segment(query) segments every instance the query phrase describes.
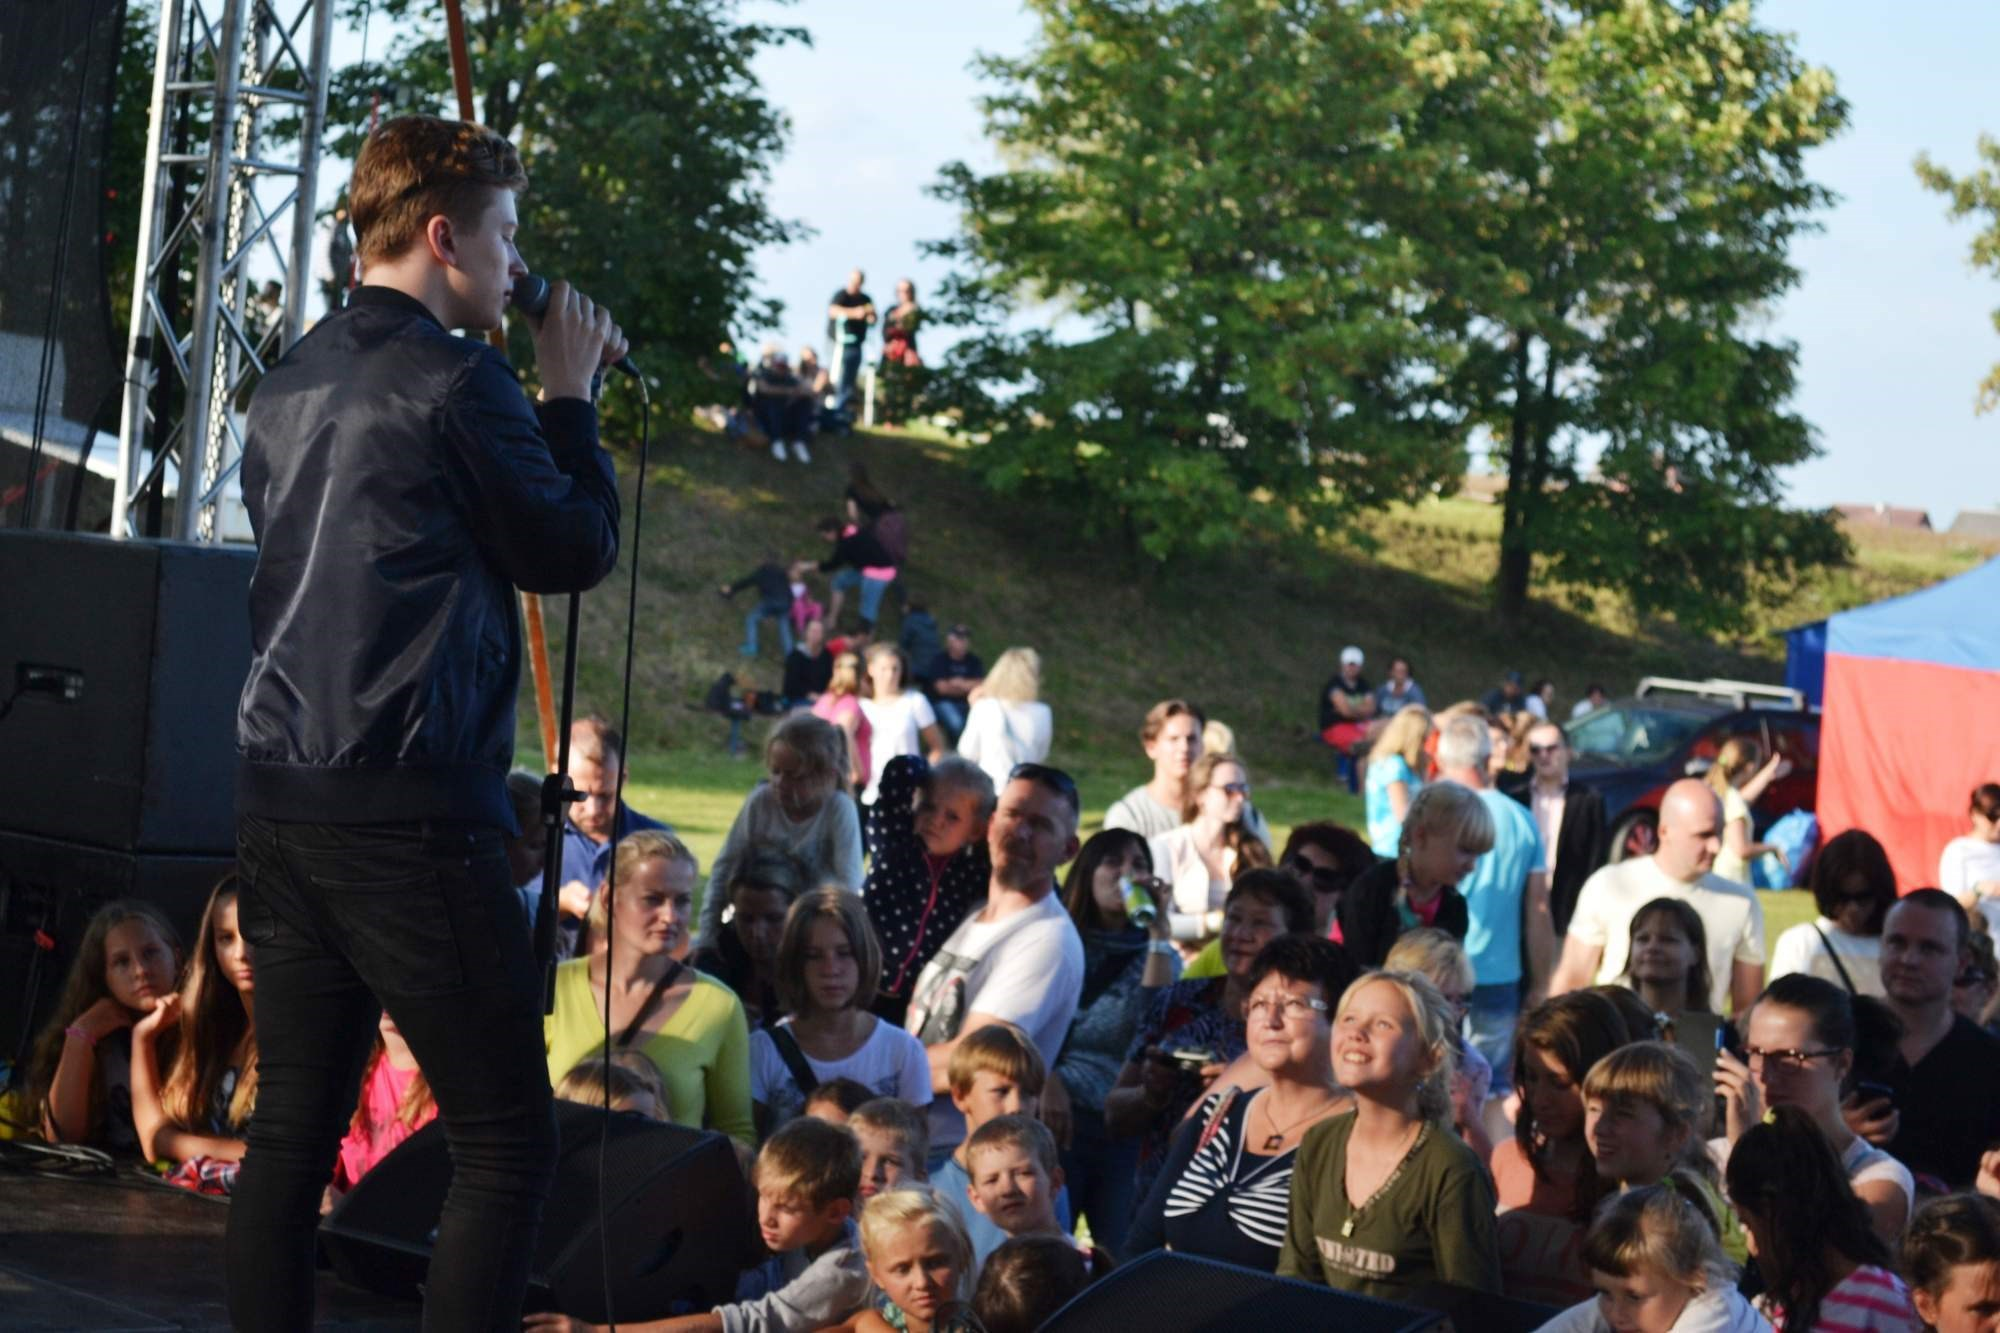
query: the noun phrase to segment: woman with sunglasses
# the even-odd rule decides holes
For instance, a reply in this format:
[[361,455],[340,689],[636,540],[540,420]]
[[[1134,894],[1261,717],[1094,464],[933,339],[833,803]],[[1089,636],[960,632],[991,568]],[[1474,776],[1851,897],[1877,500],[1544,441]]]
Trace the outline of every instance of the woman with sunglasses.
[[1771,1109],[1791,1105],[1811,1116],[1840,1162],[1854,1193],[1866,1204],[1875,1233],[1893,1247],[1910,1217],[1915,1183],[1908,1167],[1852,1132],[1844,1119],[1840,1105],[1853,1072],[1858,1032],[1853,1001],[1844,989],[1820,978],[1793,973],[1772,981],[1749,1012],[1743,1060],[1724,1050],[1716,1054],[1715,1082],[1724,1102],[1726,1138],[1731,1147]]
[[1771,951],[1770,975],[1773,979],[1795,973],[1809,974],[1840,985],[1854,995],[1883,996],[1879,957],[1884,922],[1897,897],[1896,878],[1881,843],[1864,830],[1852,829],[1833,838],[1814,857],[1809,883],[1819,915],[1815,921],[1792,926],[1780,935]]
[[1149,840],[1154,869],[1171,888],[1168,915],[1171,934],[1186,959],[1195,957],[1206,943],[1220,933],[1224,900],[1235,877],[1246,869],[1271,866],[1269,847],[1250,830],[1245,815],[1250,788],[1248,770],[1240,760],[1227,754],[1204,754],[1195,762],[1189,774],[1179,827]]
[[1128,1258],[1163,1246],[1268,1272],[1276,1268],[1289,1216],[1292,1167],[1299,1142],[1309,1129],[1353,1106],[1335,1080],[1331,1060],[1331,1009],[1358,973],[1345,951],[1328,940],[1284,934],[1260,950],[1249,970],[1250,993],[1245,1009],[1249,1053],[1264,1076],[1264,1085],[1251,1092],[1219,1085],[1174,1132],[1166,1161],[1136,1217],[1123,1254]]

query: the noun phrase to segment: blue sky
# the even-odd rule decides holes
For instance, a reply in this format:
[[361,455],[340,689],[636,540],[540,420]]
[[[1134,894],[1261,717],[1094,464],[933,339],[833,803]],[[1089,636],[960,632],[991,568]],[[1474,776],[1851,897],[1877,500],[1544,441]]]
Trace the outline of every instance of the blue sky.
[[[1878,0],[1766,0],[1762,22],[1797,34],[1805,58],[1831,67],[1853,110],[1849,131],[1810,159],[1813,174],[1843,197],[1822,219],[1826,229],[1795,247],[1803,281],[1773,312],[1770,329],[1801,346],[1799,409],[1817,428],[1824,455],[1788,475],[1789,498],[1803,506],[1852,501],[1922,506],[1942,528],[1961,507],[2000,506],[2000,478],[1993,476],[2000,416],[1974,416],[1974,388],[2000,353],[1989,312],[2000,303],[2000,286],[1965,263],[1974,226],[1945,219],[1942,199],[1920,189],[1910,164],[1921,149],[1957,171],[1971,167],[1980,130],[2000,131],[2000,104],[1992,96],[1992,53],[2000,48],[2000,5],[1981,0],[1898,6]],[[923,193],[942,163],[958,158],[991,168],[975,102],[982,86],[968,67],[976,52],[1017,53],[1035,31],[1018,0],[748,0],[745,15],[808,28],[814,44],[768,51],[757,64],[768,95],[792,117],[792,138],[771,176],[770,199],[778,214],[810,223],[814,238],[760,256],[761,284],[787,306],[778,336],[794,346],[822,339],[826,300],[856,263],[868,270],[870,292],[886,301],[897,276],[913,276],[921,293],[935,288],[943,269],[918,255],[919,242],[951,234],[952,211]]]

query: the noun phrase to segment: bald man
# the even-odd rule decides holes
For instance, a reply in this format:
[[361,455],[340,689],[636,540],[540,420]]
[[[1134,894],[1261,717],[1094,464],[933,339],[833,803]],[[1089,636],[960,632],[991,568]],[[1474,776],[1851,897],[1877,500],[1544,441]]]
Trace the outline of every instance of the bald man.
[[1763,911],[1754,891],[1709,872],[1721,847],[1722,809],[1714,791],[1698,779],[1683,779],[1669,787],[1660,805],[1658,849],[1653,855],[1608,865],[1595,872],[1581,889],[1550,990],[1553,995],[1595,984],[1625,983],[1632,919],[1645,904],[1659,897],[1689,902],[1704,923],[1711,976],[1711,1009],[1720,1015],[1728,1001],[1736,1012],[1745,1012],[1762,989],[1765,954]]

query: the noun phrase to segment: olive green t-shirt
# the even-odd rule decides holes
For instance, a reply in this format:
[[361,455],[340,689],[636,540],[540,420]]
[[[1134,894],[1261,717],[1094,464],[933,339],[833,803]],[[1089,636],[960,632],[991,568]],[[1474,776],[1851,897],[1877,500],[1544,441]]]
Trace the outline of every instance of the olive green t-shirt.
[[1413,1301],[1427,1287],[1442,1283],[1499,1294],[1501,1283],[1495,1228],[1496,1192],[1477,1156],[1446,1126],[1433,1123],[1395,1181],[1354,1218],[1351,1235],[1341,1233],[1354,1211],[1344,1191],[1345,1158],[1357,1114],[1350,1112],[1316,1125],[1304,1137],[1297,1152],[1291,1186],[1289,1223],[1277,1270],[1279,1275],[1297,1277],[1379,1299]]

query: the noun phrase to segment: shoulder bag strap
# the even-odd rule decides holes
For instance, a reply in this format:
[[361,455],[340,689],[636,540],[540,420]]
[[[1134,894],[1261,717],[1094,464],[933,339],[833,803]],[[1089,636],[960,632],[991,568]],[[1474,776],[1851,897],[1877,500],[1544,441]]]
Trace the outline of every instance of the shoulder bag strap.
[[769,1028],[773,1043],[801,1096],[809,1098],[818,1085],[818,1080],[788,1025]]
[[[640,1032],[645,1022],[657,1008],[665,991],[678,981],[685,965],[676,959],[673,964],[655,983],[644,1002],[616,1039],[613,1049],[624,1049],[631,1045]],[[608,982],[605,1002],[609,1005]]]
[[1815,922],[1812,927],[1821,940],[1840,977],[1842,982],[1852,995],[1858,993],[1854,984],[1837,951],[1824,931]]

